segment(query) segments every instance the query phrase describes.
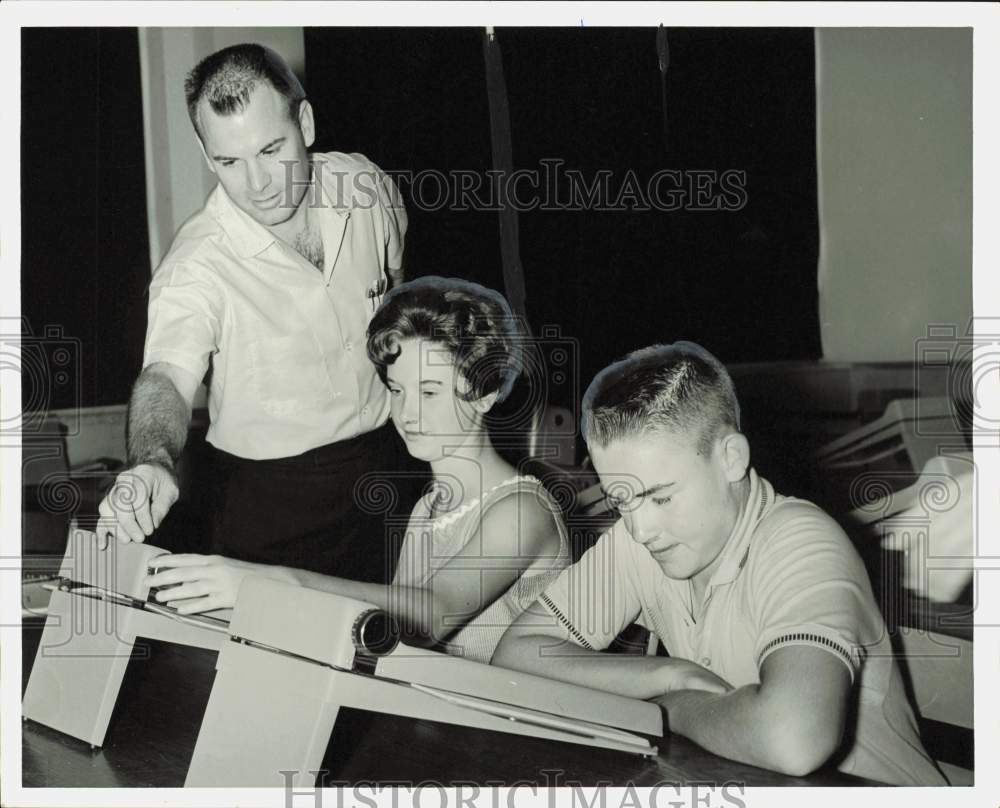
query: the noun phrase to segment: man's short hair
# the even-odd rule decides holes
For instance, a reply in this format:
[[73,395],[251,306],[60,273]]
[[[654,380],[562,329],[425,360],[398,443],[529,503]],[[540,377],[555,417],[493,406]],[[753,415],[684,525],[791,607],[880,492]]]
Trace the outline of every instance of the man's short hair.
[[411,338],[440,344],[452,356],[457,369],[470,386],[464,398],[471,402],[496,392],[498,402],[503,401],[509,394],[521,369],[519,323],[502,294],[477,284],[456,278],[426,276],[402,284],[389,292],[369,325],[367,347],[369,356],[383,382],[387,380],[388,368],[400,354],[400,341]]
[[586,390],[582,408],[582,426],[584,438],[590,446],[605,447],[612,442],[654,432],[671,433],[689,437],[699,454],[710,454],[713,442],[723,430],[739,431],[740,410],[732,380],[722,363],[703,348],[691,342],[678,342],[667,345],[655,345],[635,351],[600,372]]
[[271,49],[259,44],[240,44],[225,48],[206,57],[191,70],[185,81],[185,93],[189,115],[197,133],[202,137],[198,121],[198,105],[203,98],[208,101],[212,110],[219,115],[229,115],[244,109],[249,102],[252,93],[259,83],[267,83],[286,99],[290,121],[297,121],[300,102],[306,98],[305,91],[295,74],[280,55]]

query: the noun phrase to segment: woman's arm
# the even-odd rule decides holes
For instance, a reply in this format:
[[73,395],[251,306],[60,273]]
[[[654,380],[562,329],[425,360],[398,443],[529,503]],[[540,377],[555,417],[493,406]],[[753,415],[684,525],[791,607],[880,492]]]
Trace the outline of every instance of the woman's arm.
[[175,605],[180,613],[187,614],[234,606],[242,578],[254,574],[368,602],[395,615],[406,636],[434,644],[444,640],[501,596],[540,555],[555,557],[559,550],[559,536],[554,514],[533,494],[518,493],[488,505],[474,534],[461,551],[438,568],[423,587],[366,583],[299,569],[250,563],[221,557],[189,554],[166,555],[156,560],[161,571],[145,580],[150,587],[172,586],[157,593],[157,600]]
[[479,516],[478,524],[471,529],[471,536],[459,552],[435,570],[427,585],[434,593],[431,614],[425,615],[436,641],[444,640],[473,619],[507,591],[538,558],[547,558],[555,561],[560,551],[560,526],[556,521],[559,517],[550,505],[534,492],[518,491],[488,503]]
[[156,593],[156,600],[174,606],[181,615],[234,607],[242,580],[252,575],[294,584],[366,602],[390,612],[403,624],[417,627],[412,633],[419,637],[427,637],[427,627],[419,616],[432,610],[433,592],[429,589],[355,581],[300,569],[240,561],[217,555],[171,554],[157,558],[158,572],[145,580],[150,587],[170,587]]

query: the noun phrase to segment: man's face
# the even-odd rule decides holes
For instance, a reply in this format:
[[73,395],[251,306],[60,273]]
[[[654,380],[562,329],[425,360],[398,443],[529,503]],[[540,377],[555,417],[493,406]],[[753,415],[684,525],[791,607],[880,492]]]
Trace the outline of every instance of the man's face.
[[711,456],[697,454],[694,439],[674,433],[649,433],[613,442],[604,448],[594,447],[591,452],[592,461],[610,503],[619,509],[627,529],[634,540],[646,547],[667,577],[684,580],[698,575],[704,583],[709,579],[738,519],[741,503],[731,479],[739,473],[728,457],[721,441],[714,442]]
[[289,118],[286,100],[269,84],[260,81],[252,92],[249,103],[242,110],[226,115],[215,114],[206,99],[201,101],[198,112],[203,148],[210,167],[233,202],[253,219],[266,227],[273,227],[289,220],[296,212],[306,195],[311,174],[307,149],[314,139],[312,114],[308,102],[302,102],[297,120]]

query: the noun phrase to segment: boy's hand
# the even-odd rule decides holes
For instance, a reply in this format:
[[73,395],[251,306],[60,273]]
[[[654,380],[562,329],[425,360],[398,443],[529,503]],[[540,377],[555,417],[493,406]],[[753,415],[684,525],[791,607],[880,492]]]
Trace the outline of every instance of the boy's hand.
[[715,693],[726,693],[734,689],[728,682],[708,669],[688,660],[682,659],[670,659],[664,660],[663,675],[664,673],[663,689],[664,693],[682,690],[697,690]]

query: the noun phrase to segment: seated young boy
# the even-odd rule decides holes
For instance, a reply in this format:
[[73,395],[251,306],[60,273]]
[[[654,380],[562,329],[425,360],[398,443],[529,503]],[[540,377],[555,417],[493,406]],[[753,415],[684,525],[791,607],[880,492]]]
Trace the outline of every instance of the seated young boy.
[[[810,502],[780,495],[751,468],[749,444],[739,430],[739,408],[732,381],[721,363],[698,345],[678,343],[639,350],[599,373],[584,396],[582,429],[604,492],[622,516],[576,564],[564,571],[505,634],[492,663],[660,703],[665,711],[665,726],[719,755],[793,775],[804,775],[828,763],[845,772],[893,784],[946,784],[922,747],[884,624],[861,559],[836,522]],[[657,634],[670,658],[600,654],[623,628],[636,620]]]

